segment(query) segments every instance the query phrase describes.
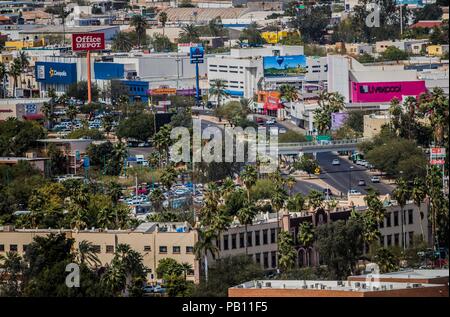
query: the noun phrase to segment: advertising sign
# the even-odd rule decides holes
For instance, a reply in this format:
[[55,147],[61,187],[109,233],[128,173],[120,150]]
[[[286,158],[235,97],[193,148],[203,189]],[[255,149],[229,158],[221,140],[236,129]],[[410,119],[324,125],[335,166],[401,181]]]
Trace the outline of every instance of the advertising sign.
[[190,47],[190,60],[191,64],[195,64],[204,63],[204,48],[200,46],[195,46],[197,47]]
[[199,43],[194,43],[190,42],[192,43],[177,43],[178,53],[183,53],[187,54],[190,53],[190,48],[192,47],[196,47],[202,45]]
[[81,33],[77,34],[72,34],[72,51],[90,51],[101,50],[105,49],[105,37],[104,33]]
[[303,55],[293,55],[291,56],[267,56],[263,57],[263,61],[264,77],[303,77],[307,72],[307,67],[306,57]]
[[171,95],[176,94],[177,90],[174,88],[155,88],[157,89],[152,89],[148,92],[150,92],[150,95]]
[[435,147],[430,149],[430,164],[433,165],[443,165],[445,164],[446,150],[445,148],[439,148]]
[[446,153],[446,149],[444,148],[431,148],[431,155],[434,156],[440,156],[445,157]]
[[445,160],[443,159],[432,159],[431,161],[430,159],[430,164],[433,165],[443,165],[445,164]]
[[425,92],[426,90],[425,81],[409,81],[407,82],[359,82],[361,83],[352,82],[351,95],[352,102],[390,102],[394,98],[402,100],[404,96],[412,96],[416,97]]
[[68,63],[46,62],[36,62],[35,67],[35,71],[36,81],[49,84],[71,84],[76,82],[77,76],[76,63]]
[[348,118],[348,113],[341,113],[337,112],[339,113],[332,113],[331,116],[331,130],[337,130],[343,126]]

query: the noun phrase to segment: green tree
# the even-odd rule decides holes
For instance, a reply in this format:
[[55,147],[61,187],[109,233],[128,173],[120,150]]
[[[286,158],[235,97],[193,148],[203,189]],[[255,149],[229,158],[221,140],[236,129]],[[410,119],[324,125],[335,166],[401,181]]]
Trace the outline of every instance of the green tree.
[[283,271],[288,271],[294,268],[296,255],[294,247],[294,242],[291,234],[287,231],[282,231],[278,236],[278,267]]
[[153,135],[154,129],[154,123],[153,114],[141,114],[139,115],[134,115],[126,119],[121,121],[117,127],[116,134],[119,139],[123,138],[139,140],[140,141],[146,141]]
[[112,41],[112,50],[116,52],[128,52],[132,49],[134,44],[132,39],[131,39],[129,34],[125,32],[118,32],[114,37]]
[[313,42],[321,42],[325,34],[326,28],[329,24],[331,16],[331,11],[330,6],[317,6],[307,5],[305,9],[300,12],[294,14],[294,16],[291,22],[292,26],[300,31],[300,35],[301,34],[304,41],[308,43]]
[[161,23],[163,30],[163,36],[165,33],[165,27],[168,20],[168,18],[167,13],[163,11],[164,12],[160,12],[158,18],[159,23]]
[[98,252],[94,246],[93,243],[85,240],[84,240],[79,243],[78,248],[77,257],[78,263],[82,264],[86,264],[90,266],[91,267],[96,267],[101,265],[101,261],[99,259],[97,254]]
[[290,195],[287,201],[286,206],[287,210],[290,212],[300,212],[304,210],[306,201],[305,202],[305,198],[301,193],[297,193],[293,195]]
[[416,24],[419,21],[429,21],[438,20],[442,17],[443,11],[441,7],[439,5],[435,4],[427,4],[421,8],[419,8],[415,11],[415,15],[414,20]]
[[200,229],[198,232],[198,240],[194,246],[194,252],[197,260],[201,260],[203,258],[205,281],[208,282],[208,254],[209,252],[214,260],[218,253],[218,249],[215,243],[216,236],[214,232],[210,230],[206,230]]
[[279,89],[281,98],[287,101],[288,102],[292,102],[297,100],[298,98],[298,92],[296,88],[294,86],[286,84],[282,84]]
[[399,178],[396,182],[396,186],[397,186],[392,193],[393,198],[395,199],[400,207],[401,228],[402,240],[401,238],[403,249],[406,249],[405,232],[404,234],[405,227],[404,229],[405,223],[405,215],[404,208],[407,202],[411,197],[411,191],[405,179],[401,178]]
[[[78,100],[85,102],[87,101],[88,91],[87,81],[80,81],[78,82],[70,85],[67,92],[67,96],[72,97]],[[98,87],[95,83],[91,83],[91,91],[92,101],[98,101],[99,95],[100,93]]]
[[255,205],[251,203],[247,203],[244,207],[239,210],[237,214],[237,217],[241,225],[244,225],[245,229],[245,251],[247,255],[248,253],[248,240],[247,235],[248,229],[248,225],[252,225],[254,219],[258,212],[258,211]]
[[261,33],[258,28],[257,22],[253,22],[245,28],[242,31],[240,35],[239,40],[242,42],[246,42],[250,45],[260,45],[265,43],[265,40],[262,38]]
[[385,61],[396,61],[405,60],[409,59],[409,56],[407,52],[401,50],[394,46],[389,46],[385,51],[381,53],[381,59]]
[[224,80],[219,79],[215,79],[210,82],[210,86],[209,93],[212,96],[216,96],[217,100],[217,108],[220,107],[221,102],[222,98],[226,97],[228,94],[226,91],[226,85]]
[[138,47],[141,47],[142,41],[142,40],[145,36],[146,32],[146,28],[148,27],[148,24],[145,18],[141,15],[133,15],[130,22],[130,26],[134,27],[137,35],[138,43]]
[[293,167],[297,170],[301,170],[306,172],[310,177],[314,172],[315,174],[315,170],[319,167],[317,161],[307,155],[303,155],[300,159],[300,160],[294,162]]
[[314,212],[323,207],[324,199],[324,194],[316,190],[312,190],[308,193],[307,197],[308,205],[309,209],[313,211]]
[[411,197],[415,204],[418,208],[418,217],[420,224],[422,240],[425,241],[425,237],[422,220],[424,215],[421,211],[421,206],[425,199],[427,195],[427,190],[425,186],[425,182],[420,178],[416,177],[413,182],[413,186],[411,192]]
[[257,179],[257,173],[256,168],[252,165],[246,165],[240,175],[241,180],[242,180],[247,192],[248,203],[249,201],[250,203],[250,190],[252,186],[256,183]]
[[178,41],[178,43],[200,43],[200,38],[199,40],[200,35],[198,31],[198,27],[194,24],[188,24],[184,26],[183,25]]
[[16,297],[21,296],[23,284],[21,287],[22,274],[23,275],[26,269],[26,264],[21,257],[15,252],[8,252],[4,255],[0,255],[0,280],[2,283],[0,286],[0,296]]
[[381,274],[385,273],[394,272],[398,270],[399,268],[398,264],[398,260],[392,252],[391,250],[384,248],[379,248],[376,253],[374,257],[374,261],[378,264],[380,271]]
[[300,244],[306,248],[308,248],[312,246],[315,240],[315,231],[313,226],[312,223],[308,222],[302,222],[299,227],[298,235],[297,238]]

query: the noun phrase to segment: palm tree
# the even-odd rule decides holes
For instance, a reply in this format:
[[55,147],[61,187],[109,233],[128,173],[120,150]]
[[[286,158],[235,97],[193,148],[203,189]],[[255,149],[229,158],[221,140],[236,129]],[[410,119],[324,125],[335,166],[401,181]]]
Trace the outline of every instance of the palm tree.
[[6,76],[8,73],[6,66],[3,62],[0,62],[0,83],[2,87],[1,92],[1,98],[5,98],[6,97],[5,88],[5,80]]
[[91,267],[96,267],[101,265],[101,261],[99,259],[97,253],[99,252],[95,248],[92,242],[91,242],[84,240],[79,243],[77,255],[78,263],[82,265],[86,264],[90,266]]
[[78,110],[75,105],[71,104],[70,104],[67,109],[66,111],[66,115],[71,122],[72,123],[71,128],[73,131],[73,122],[76,117],[78,113]]
[[247,194],[248,202],[250,202],[250,188],[256,183],[257,177],[257,173],[256,168],[252,165],[246,165],[240,175],[240,177],[242,180],[247,191]]
[[295,195],[289,197],[286,204],[286,207],[289,212],[298,212],[304,210],[305,204],[305,200],[304,196],[300,193],[296,193]]
[[422,221],[422,213],[420,209],[422,203],[426,197],[427,193],[426,189],[425,184],[422,180],[423,179],[416,177],[413,182],[413,187],[411,193],[411,197],[418,208],[420,227],[421,228],[422,242],[425,239]]
[[181,43],[198,42],[199,40],[200,35],[197,27],[193,24],[189,24],[184,26],[183,25],[180,35],[179,39],[179,43]]
[[302,222],[299,227],[298,235],[297,238],[301,245],[307,248],[311,247],[315,239],[315,231],[311,222]]
[[164,163],[167,163],[168,159],[169,152],[169,148],[172,143],[172,141],[171,136],[170,138],[172,128],[171,126],[167,124],[160,128],[160,129],[153,137],[152,141],[154,146],[160,154],[161,156],[165,158]]
[[279,257],[278,262],[278,266],[281,270],[286,271],[293,268],[295,264],[295,260],[296,254],[295,252],[293,239],[291,234],[287,231],[282,231],[279,235],[277,244]]
[[402,110],[400,105],[400,101],[396,98],[393,98],[390,103],[389,112],[390,117],[390,121],[395,132],[398,134],[400,127],[400,121]]
[[142,15],[135,15],[131,18],[130,25],[133,26],[135,28],[137,35],[138,42],[138,46],[141,47],[142,38],[145,36],[146,31],[145,31],[148,25],[147,21],[145,19]]
[[133,48],[133,44],[127,34],[123,32],[119,32],[113,37],[112,42],[112,50],[118,52],[128,52]]
[[24,271],[27,269],[27,264],[17,252],[6,252],[5,256],[0,254],[0,280],[2,281],[2,285],[1,290],[2,296],[15,297],[21,296],[21,285]]
[[323,194],[315,190],[311,190],[307,195],[308,207],[314,212],[318,209],[322,207],[324,199]]
[[238,221],[239,219],[240,224],[245,226],[245,251],[247,255],[248,253],[248,240],[247,236],[248,232],[248,225],[252,225],[253,224],[253,220],[258,212],[256,206],[252,203],[247,203],[245,206],[238,211],[237,215]]
[[103,128],[107,135],[107,138],[109,138],[109,134],[111,131],[113,127],[113,119],[112,115],[108,115],[110,114],[106,115],[102,118],[102,124]]
[[163,193],[161,189],[157,188],[153,190],[150,195],[150,199],[154,211],[159,212],[161,211],[162,204],[165,198]]
[[172,165],[170,165],[163,169],[160,177],[160,181],[167,191],[171,191],[170,190],[174,182],[176,181],[178,173]]
[[392,193],[394,198],[397,202],[400,207],[401,218],[401,222],[402,244],[404,251],[406,248],[405,242],[404,227],[404,221],[405,223],[404,214],[404,208],[408,200],[410,199],[411,193],[407,183],[405,179],[401,178],[399,178],[396,182],[396,186],[397,186]]
[[13,89],[13,97],[16,97],[17,80],[18,78],[22,73],[22,66],[19,58],[14,58],[12,63],[10,66],[8,73],[13,79],[14,80]]
[[286,84],[282,84],[279,89],[280,93],[280,97],[288,102],[292,102],[297,100],[298,98],[298,92],[296,88],[294,86]]
[[206,230],[198,229],[198,236],[199,234],[198,240],[194,246],[194,253],[197,260],[200,260],[203,256],[205,268],[205,280],[208,281],[208,254],[209,252],[214,260],[218,252],[218,248],[214,242],[217,237],[212,230]]
[[297,181],[296,181],[295,177],[291,176],[288,176],[286,180],[286,184],[289,190],[289,195],[291,195],[291,192]]
[[219,79],[215,79],[211,81],[210,82],[209,95],[214,96],[216,96],[217,100],[217,108],[219,108],[221,103],[222,98],[227,96],[228,94],[226,90],[226,84],[225,80]]
[[167,14],[166,12],[163,12],[159,13],[159,19],[158,19],[162,26],[163,30],[163,36],[165,33],[165,28],[168,18]]
[[126,146],[124,142],[119,142],[114,145],[114,146],[111,158],[111,161],[114,162],[114,166],[116,166],[118,170],[119,174],[124,166],[125,161],[128,156],[128,151]]
[[30,64],[29,57],[25,51],[20,51],[17,57],[19,59],[21,68],[21,75],[25,73],[27,71]]
[[221,186],[222,198],[225,202],[227,197],[227,196],[235,190],[235,185],[233,179],[229,177],[227,177],[223,182]]
[[187,273],[191,271],[192,270],[192,266],[191,264],[187,262],[184,262],[180,264],[180,268],[183,270],[184,276],[185,281],[187,277]]

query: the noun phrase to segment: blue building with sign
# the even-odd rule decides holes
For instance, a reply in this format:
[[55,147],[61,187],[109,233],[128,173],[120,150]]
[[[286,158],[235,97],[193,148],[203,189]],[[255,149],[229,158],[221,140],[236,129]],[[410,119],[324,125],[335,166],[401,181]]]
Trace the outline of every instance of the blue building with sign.
[[56,90],[54,91],[67,91],[68,87],[73,83],[77,82],[77,63],[47,62],[36,62],[35,67],[35,76],[36,80],[40,85],[40,91],[48,91],[50,87]]
[[121,80],[121,83],[127,87],[128,95],[130,99],[131,102],[135,101],[148,102],[148,95],[147,93],[149,89],[149,83],[148,81],[128,80]]

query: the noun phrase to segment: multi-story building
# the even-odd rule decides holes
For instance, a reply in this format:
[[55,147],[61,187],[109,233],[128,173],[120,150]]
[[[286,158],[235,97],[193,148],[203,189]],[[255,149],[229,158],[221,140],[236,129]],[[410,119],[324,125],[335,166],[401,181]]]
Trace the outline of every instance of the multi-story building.
[[411,54],[419,54],[424,50],[426,46],[429,42],[428,40],[412,39],[408,40],[394,41],[380,41],[375,43],[375,52],[378,53],[383,53],[387,48],[392,46]]
[[181,263],[185,262],[192,265],[193,270],[187,274],[187,278],[195,282],[199,282],[199,266],[194,254],[194,246],[197,239],[197,232],[190,227],[187,223],[144,223],[133,230],[112,230],[104,229],[78,230],[38,229],[17,229],[7,226],[0,227],[0,254],[4,255],[7,252],[16,252],[22,256],[28,245],[33,242],[33,238],[37,236],[46,236],[52,233],[64,233],[66,237],[74,239],[74,252],[78,250],[79,243],[85,240],[91,242],[98,252],[97,255],[103,266],[104,265],[111,262],[114,256],[114,252],[119,244],[128,244],[133,249],[141,254],[143,258],[143,264],[150,270],[147,277],[150,282],[154,282],[157,280],[156,269],[160,260],[166,258],[172,258]]

